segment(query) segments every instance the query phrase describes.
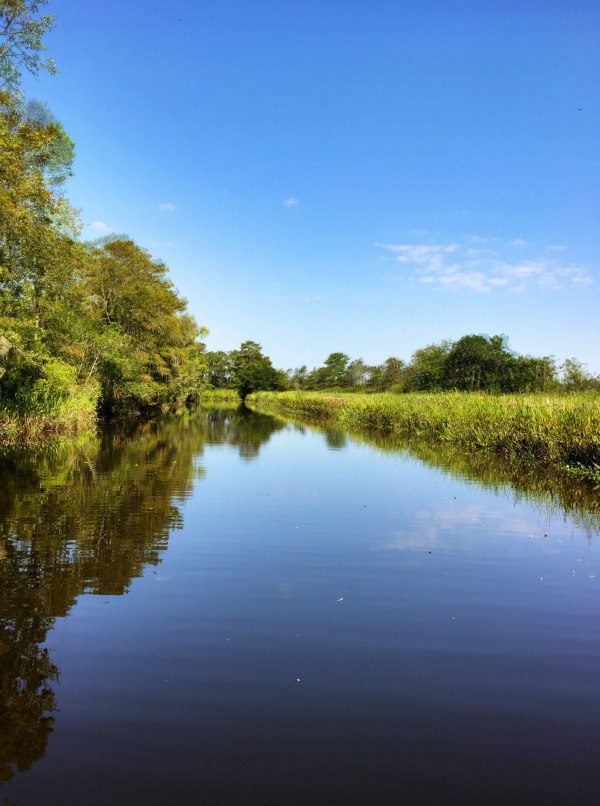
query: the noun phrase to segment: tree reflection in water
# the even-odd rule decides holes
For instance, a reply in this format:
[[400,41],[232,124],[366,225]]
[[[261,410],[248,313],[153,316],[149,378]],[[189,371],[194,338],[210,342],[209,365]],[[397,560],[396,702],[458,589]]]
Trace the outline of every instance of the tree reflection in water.
[[[113,426],[94,436],[36,451],[14,451],[0,457],[0,640],[0,783],[10,779],[17,770],[26,770],[44,755],[57,704],[53,685],[59,674],[44,643],[56,619],[67,615],[80,594],[122,595],[147,566],[157,566],[172,531],[182,526],[181,504],[191,495],[195,481],[204,475],[201,459],[205,445],[231,445],[245,462],[253,460],[274,432],[287,427],[285,421],[245,409],[221,407],[176,415],[132,426]],[[599,528],[598,494],[593,484],[574,481],[529,467],[506,463],[496,457],[427,443],[403,442],[385,436],[360,433],[353,438],[370,443],[378,450],[401,452],[442,471],[498,491],[509,489],[518,497],[569,513],[569,518],[593,535]],[[336,429],[327,429],[324,436],[330,449],[344,450],[348,435]],[[290,427],[303,433],[304,424]]]
[[12,778],[15,769],[26,770],[44,755],[56,705],[52,684],[59,674],[43,644],[56,619],[67,615],[80,594],[120,595],[126,593],[133,579],[142,575],[145,566],[158,564],[172,531],[183,526],[179,505],[190,495],[196,478],[202,478],[203,468],[197,464],[205,444],[227,444],[237,447],[243,460],[253,460],[274,431],[284,428],[282,421],[241,408],[191,411],[141,424],[107,428],[102,434],[36,451],[13,451],[0,458],[0,629],[0,783]]

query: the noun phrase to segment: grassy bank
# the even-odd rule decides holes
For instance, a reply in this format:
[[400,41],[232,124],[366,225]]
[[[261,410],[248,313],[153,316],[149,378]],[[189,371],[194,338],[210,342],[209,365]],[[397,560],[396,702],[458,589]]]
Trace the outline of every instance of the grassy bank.
[[[21,414],[8,407],[0,408],[0,445],[37,445],[93,431],[99,422],[95,404],[94,396],[88,393],[70,397],[52,406],[41,407],[26,414]],[[201,405],[218,406],[228,405],[237,407],[240,403],[239,395],[235,390],[221,389],[208,389],[202,391],[199,401]],[[154,414],[173,410],[176,406],[156,407]],[[139,412],[131,412],[127,419],[135,419],[141,416]],[[150,409],[143,416],[149,416]]]
[[91,430],[95,427],[97,420],[95,411],[71,412],[59,417],[40,415],[28,415],[22,416],[0,411],[0,444],[5,445],[24,444],[22,445],[36,444],[64,436],[73,435]]
[[201,404],[233,403],[240,404],[240,398],[238,392],[233,389],[219,389],[205,389],[201,392],[200,399]]
[[26,399],[11,400],[9,405],[0,400],[0,445],[26,445],[42,443],[59,437],[70,436],[93,430],[97,422],[96,400],[97,396],[97,386],[93,381],[74,389],[65,389],[63,394],[51,394],[40,382],[37,396]]
[[262,412],[292,416],[311,422],[326,422],[350,429],[365,429],[406,436],[413,436],[492,452],[562,467],[587,468],[593,474],[600,464],[600,394],[544,395],[540,394],[494,395],[472,393],[378,394],[310,392],[262,392],[249,396],[247,404]]

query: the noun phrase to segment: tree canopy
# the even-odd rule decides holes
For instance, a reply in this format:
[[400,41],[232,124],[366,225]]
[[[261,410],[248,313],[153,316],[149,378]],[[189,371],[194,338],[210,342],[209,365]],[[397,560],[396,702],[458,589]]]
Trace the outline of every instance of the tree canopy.
[[271,360],[263,354],[261,345],[250,340],[241,344],[240,348],[227,353],[221,351],[205,353],[205,379],[209,385],[218,388],[231,388],[236,390],[242,400],[255,391],[283,388],[287,387],[287,380],[284,373],[273,368]]
[[197,395],[202,381],[204,348],[199,339],[206,331],[200,329],[168,277],[168,267],[127,238],[89,245],[77,241],[65,228],[66,201],[59,191],[71,169],[74,146],[60,125],[44,107],[23,104],[19,97],[2,90],[0,100],[0,408],[19,414],[58,416],[68,410],[94,411],[97,406],[111,412],[168,404]]

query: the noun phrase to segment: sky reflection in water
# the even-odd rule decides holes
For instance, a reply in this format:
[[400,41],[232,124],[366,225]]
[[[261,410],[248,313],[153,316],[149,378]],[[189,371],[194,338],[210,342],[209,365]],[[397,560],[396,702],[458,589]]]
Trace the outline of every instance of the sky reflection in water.
[[551,803],[594,803],[600,779],[596,757],[600,738],[600,640],[597,494],[588,487],[529,473],[526,477],[496,461],[417,445],[409,452],[379,438],[361,443],[337,431],[319,432],[248,411],[225,409],[194,412],[36,452],[6,455],[0,467],[0,766],[1,794],[14,804],[314,803]]

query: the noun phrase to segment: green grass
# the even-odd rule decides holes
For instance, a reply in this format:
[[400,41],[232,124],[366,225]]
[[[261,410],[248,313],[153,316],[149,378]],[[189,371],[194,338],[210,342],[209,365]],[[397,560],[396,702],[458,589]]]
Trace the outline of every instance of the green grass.
[[483,450],[558,467],[586,468],[593,476],[600,465],[600,395],[595,393],[553,395],[535,394],[500,395],[452,392],[448,393],[375,394],[314,392],[260,392],[248,397],[247,404],[262,412],[292,416],[311,422],[325,422],[349,429],[363,429],[394,434],[405,437],[416,437]]
[[208,404],[224,402],[229,402],[239,404],[240,402],[240,398],[238,392],[232,389],[203,389],[200,395],[200,403],[204,404]]
[[10,401],[10,406],[0,401],[0,445],[26,445],[42,443],[66,436],[94,430],[97,424],[96,402],[97,390],[95,383],[78,386],[74,384],[61,395],[38,394],[37,398],[18,401]]
[[93,430],[98,422],[94,408],[78,410],[72,409],[56,415],[33,414],[29,415],[18,415],[8,411],[0,411],[0,445],[32,445],[49,441],[57,438]]

